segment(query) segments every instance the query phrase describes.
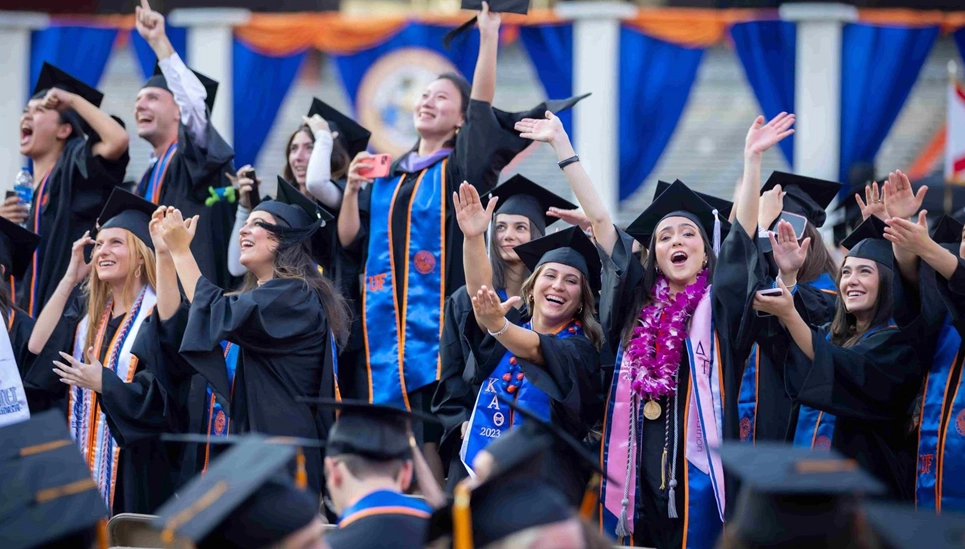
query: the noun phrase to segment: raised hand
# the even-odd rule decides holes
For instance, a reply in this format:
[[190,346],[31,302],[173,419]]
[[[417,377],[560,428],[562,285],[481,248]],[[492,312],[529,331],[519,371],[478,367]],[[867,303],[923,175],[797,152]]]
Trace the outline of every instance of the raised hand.
[[471,296],[474,314],[477,322],[490,332],[496,332],[500,330],[505,326],[505,315],[522,299],[518,296],[512,296],[505,302],[501,302],[498,294],[483,285],[475,296]]
[[62,111],[72,108],[75,95],[69,92],[55,88],[51,88],[46,94],[44,98],[43,105],[44,108]]
[[866,200],[862,200],[858,192],[855,197],[860,209],[863,222],[873,215],[885,221],[888,217],[883,198],[883,194],[879,190],[878,183],[873,181],[870,185],[866,185],[864,192]]
[[26,221],[29,215],[29,210],[25,204],[21,202],[20,198],[17,196],[12,196],[5,199],[5,200],[0,207],[0,215],[13,223],[20,224]]
[[256,181],[259,185],[261,182],[259,178],[252,179],[251,174],[255,171],[251,165],[246,165],[239,169],[236,175],[232,175],[228,173],[225,174],[234,187],[239,191],[239,205],[247,209],[251,209],[251,192],[254,192]]
[[761,229],[767,230],[780,215],[783,209],[783,200],[786,193],[780,185],[775,185],[775,187],[761,194],[759,201],[758,224]]
[[372,183],[372,179],[367,178],[359,175],[359,170],[370,167],[371,163],[368,159],[373,156],[366,151],[361,151],[351,161],[347,175],[347,183],[345,193],[356,193],[360,192],[364,185]]
[[165,28],[165,17],[152,9],[149,4],[148,0],[140,0],[140,6],[135,8],[135,23],[137,31],[143,39],[153,46],[157,42],[166,37]]
[[934,243],[929,234],[926,218],[927,210],[921,210],[918,215],[917,222],[910,221],[901,217],[893,217],[886,220],[887,226],[884,231],[884,238],[891,242],[897,247],[911,254],[919,256]]
[[788,136],[792,135],[795,130],[791,128],[795,121],[795,115],[782,112],[769,122],[765,123],[765,119],[762,115],[757,117],[748,131],[745,141],[745,155],[760,155]]
[[318,114],[315,114],[310,117],[303,116],[303,122],[310,130],[314,134],[323,131],[332,133],[333,139],[337,136],[337,132],[331,132],[330,126],[328,122]]
[[67,362],[52,361],[56,367],[52,370],[60,377],[62,383],[91,390],[101,394],[104,365],[96,357],[93,347],[89,347],[86,353],[87,363],[78,360],[68,353],[60,352],[61,357]]
[[811,239],[807,237],[799,244],[791,224],[783,220],[778,223],[776,230],[777,238],[772,232],[768,234],[773,250],[773,258],[780,271],[781,279],[791,285],[795,285],[797,274],[805,262]]
[[195,235],[199,216],[195,216],[184,221],[181,211],[169,206],[159,226],[161,236],[172,254],[190,252],[190,245]]
[[578,209],[570,210],[566,210],[554,207],[552,207],[547,210],[546,214],[550,216],[558,218],[571,225],[579,226],[584,232],[592,232],[592,225],[585,213]]
[[169,250],[166,243],[163,238],[163,232],[161,227],[167,208],[166,206],[159,206],[152,215],[151,221],[149,223],[149,230],[156,255],[160,256],[169,254]]
[[780,296],[763,296],[760,291],[755,295],[752,306],[754,310],[774,316],[781,320],[783,320],[792,314],[796,314],[793,300],[793,296],[782,280],[778,280],[777,285],[782,291]]
[[480,11],[477,15],[477,25],[482,35],[498,37],[498,34],[501,22],[501,15],[495,12],[491,12],[488,2],[482,2],[482,7]]
[[555,116],[552,112],[546,110],[545,119],[531,119],[527,118],[516,122],[514,129],[519,132],[522,138],[549,143],[555,146],[568,141],[568,137],[559,118]]
[[90,236],[90,231],[86,231],[82,237],[72,244],[70,260],[63,279],[70,281],[71,286],[75,286],[85,280],[91,272],[91,264],[85,260],[84,251],[86,246],[95,244],[95,242]]
[[885,183],[882,194],[883,203],[888,217],[896,217],[907,219],[915,215],[921,208],[925,196],[928,190],[928,186],[922,186],[917,193],[914,193],[908,176],[899,170],[889,173],[889,180]]
[[457,193],[453,192],[453,200],[455,207],[457,221],[460,229],[466,237],[476,237],[485,234],[493,215],[499,197],[491,197],[486,207],[483,208],[478,192],[474,187],[466,182],[462,182]]

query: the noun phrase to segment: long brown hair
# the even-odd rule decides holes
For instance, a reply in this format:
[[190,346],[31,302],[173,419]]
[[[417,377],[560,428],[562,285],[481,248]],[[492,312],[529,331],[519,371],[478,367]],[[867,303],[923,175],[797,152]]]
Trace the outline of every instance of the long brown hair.
[[841,273],[837,276],[836,283],[839,293],[836,303],[836,311],[831,326],[831,342],[835,345],[841,347],[850,347],[856,344],[868,330],[890,322],[893,316],[894,302],[892,287],[894,280],[894,274],[891,269],[875,263],[878,274],[878,291],[871,316],[871,320],[866,329],[859,331],[857,327],[857,321],[855,316],[847,311],[842,298],[841,285]]
[[838,278],[838,269],[827,248],[821,235],[809,220],[805,227],[803,238],[810,238],[811,241],[806,258],[797,276],[798,283],[808,283],[817,280],[822,274],[826,273],[833,279]]
[[[574,318],[581,323],[584,333],[598,351],[601,347],[603,342],[603,334],[601,326],[595,317],[596,309],[594,294],[586,277],[580,273],[581,306]],[[542,265],[525,280],[521,288],[522,297],[529,307],[531,316],[534,311],[534,299],[533,292],[536,281],[548,264]]]
[[[347,151],[339,139],[333,139],[333,147],[331,157],[330,172],[332,180],[339,180],[343,178],[347,172],[351,160]],[[285,165],[283,171],[283,176],[286,180],[295,184],[296,180],[288,159],[294,138],[301,132],[305,133],[311,140],[314,145],[315,138],[310,128],[306,125],[301,125],[296,131],[292,133],[287,142],[285,149]]]
[[[506,273],[509,269],[508,263],[500,256],[496,233],[496,217],[501,214],[496,213],[493,217],[490,227],[489,250],[489,256],[492,273],[492,283],[495,288],[505,289],[506,285],[505,280]],[[544,236],[543,232],[528,219],[530,238],[531,241]],[[528,268],[524,267],[525,271],[524,279],[532,274]]]
[[[279,247],[274,251],[273,278],[297,279],[301,281],[315,292],[321,302],[331,328],[340,346],[345,344],[349,335],[352,319],[351,310],[343,296],[338,292],[333,284],[319,272],[318,267],[310,253],[310,238],[298,244],[284,248]],[[258,278],[249,270],[244,277],[242,283],[234,293],[244,293],[258,288]],[[268,230],[269,237],[277,243],[278,239],[270,229],[271,225],[266,223],[262,225]]]
[[[136,297],[133,293],[137,282],[149,286],[152,290],[156,290],[156,261],[154,252],[143,242],[128,230],[123,229],[130,258],[123,291],[127,299],[132,301]],[[84,349],[90,348],[94,345],[97,333],[101,327],[99,324],[109,301],[113,297],[109,284],[98,278],[96,266],[95,265],[82,289],[87,297],[87,309],[89,320]],[[94,349],[95,354],[99,356],[102,349]],[[135,276],[140,268],[140,276]],[[96,259],[92,256],[92,263]]]

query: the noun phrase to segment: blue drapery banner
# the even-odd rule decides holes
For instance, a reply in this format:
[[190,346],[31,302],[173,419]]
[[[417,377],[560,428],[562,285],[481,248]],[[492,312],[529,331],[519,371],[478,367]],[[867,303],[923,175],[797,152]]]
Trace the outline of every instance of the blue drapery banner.
[[239,40],[234,39],[233,48],[233,88],[234,102],[233,106],[234,130],[233,134],[236,165],[254,164],[261,149],[275,121],[279,109],[306,55],[305,51],[283,57],[270,57],[251,49]]
[[704,51],[704,49],[683,47],[647,36],[624,25],[620,32],[619,87],[619,199],[624,200],[637,190],[654,168],[674,132],[689,97]]
[[[547,25],[529,26],[520,27],[520,36],[538,76],[548,99],[559,99],[573,96],[573,23]],[[559,113],[559,117],[569,135],[573,140],[572,109]]]
[[958,47],[958,50],[963,60],[965,60],[965,26],[957,31],[953,35],[954,39]]
[[32,91],[44,62],[48,62],[67,72],[87,84],[96,87],[99,83],[110,56],[118,33],[117,29],[67,26],[55,26],[31,32],[31,51],[28,90]]
[[[141,73],[145,80],[153,74],[154,68],[157,60],[156,56],[151,48],[135,29],[130,31],[130,39],[141,70]],[[165,30],[170,41],[175,50],[185,63],[189,63],[186,56],[187,46],[187,33],[185,28],[181,27],[166,26]]]
[[860,24],[848,24],[843,28],[841,93],[840,180],[845,182],[853,164],[864,162],[871,163],[888,134],[918,77],[931,49],[939,35],[939,26],[913,28],[885,27]]
[[[770,119],[782,112],[794,112],[795,99],[796,33],[796,23],[780,21],[753,21],[733,25],[730,30],[731,36],[748,81],[757,99],[766,118]],[[788,163],[793,165],[793,139],[785,139],[778,144]]]

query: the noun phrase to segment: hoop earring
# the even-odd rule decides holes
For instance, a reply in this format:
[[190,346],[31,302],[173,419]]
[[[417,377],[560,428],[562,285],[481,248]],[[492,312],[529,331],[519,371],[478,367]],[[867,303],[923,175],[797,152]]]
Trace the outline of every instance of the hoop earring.
[[142,273],[141,269],[141,265],[138,265],[138,266],[134,274],[135,278],[140,278]]
[[461,129],[461,126],[456,126],[455,131],[455,135],[458,135]]
[[581,306],[577,313],[578,315],[583,313],[584,308],[581,304]]
[[661,271],[658,265],[655,265],[655,268],[656,272],[658,275],[661,274]]

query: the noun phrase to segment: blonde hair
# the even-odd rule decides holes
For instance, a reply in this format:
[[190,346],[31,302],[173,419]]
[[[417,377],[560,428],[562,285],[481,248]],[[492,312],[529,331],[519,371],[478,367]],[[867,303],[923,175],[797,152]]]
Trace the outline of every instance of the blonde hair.
[[[123,291],[132,300],[137,296],[133,295],[136,279],[152,289],[156,289],[156,264],[154,252],[143,242],[128,230],[122,229],[126,238],[127,247],[130,252],[130,261]],[[99,330],[103,312],[112,296],[110,285],[98,278],[96,268],[92,268],[88,279],[83,288],[84,293],[87,297],[87,307],[89,322],[84,349],[92,347],[95,343],[96,335]],[[95,349],[95,355],[100,356],[101,349]],[[141,273],[139,278],[134,277],[139,268]]]
[[[580,273],[581,307],[574,317],[582,324],[584,333],[598,351],[601,347],[603,342],[603,334],[601,326],[595,317],[596,313],[595,301],[593,292],[586,277]],[[534,301],[533,292],[536,281],[548,264],[542,264],[525,280],[521,288],[521,294],[530,309],[530,314],[534,314]]]

